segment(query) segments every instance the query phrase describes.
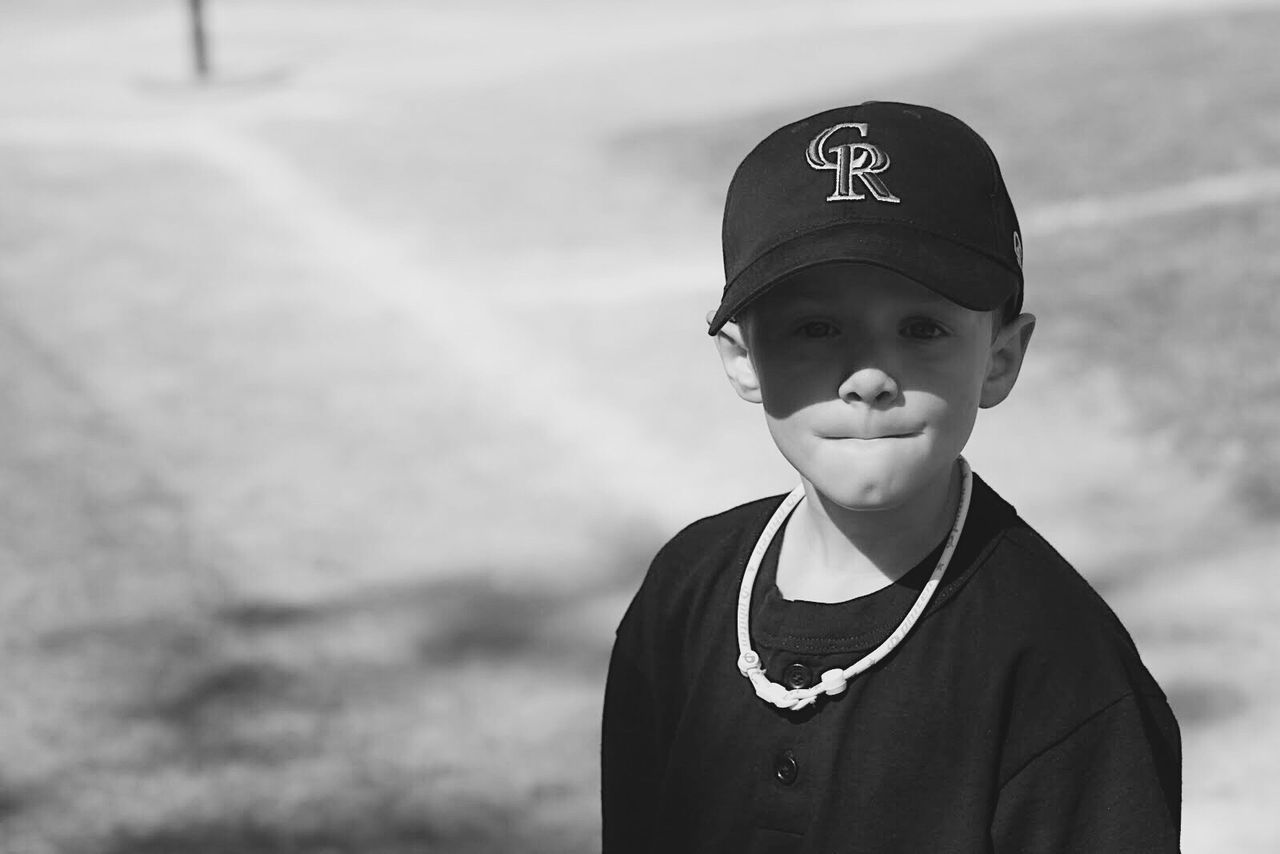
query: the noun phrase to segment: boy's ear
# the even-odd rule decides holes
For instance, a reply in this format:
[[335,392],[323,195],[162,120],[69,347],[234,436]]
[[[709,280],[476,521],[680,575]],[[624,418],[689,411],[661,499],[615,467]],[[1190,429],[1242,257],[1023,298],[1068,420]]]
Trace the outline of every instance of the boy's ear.
[[[749,348],[741,327],[736,321],[728,321],[716,335],[715,342],[727,376],[731,385],[739,396],[748,402],[761,403],[760,382],[750,358]],[[708,325],[714,314],[714,310],[707,314]]]
[[984,380],[980,397],[980,407],[985,408],[993,407],[1007,398],[1016,381],[1036,323],[1035,316],[1024,313],[1003,326],[995,336],[992,343],[987,375]]

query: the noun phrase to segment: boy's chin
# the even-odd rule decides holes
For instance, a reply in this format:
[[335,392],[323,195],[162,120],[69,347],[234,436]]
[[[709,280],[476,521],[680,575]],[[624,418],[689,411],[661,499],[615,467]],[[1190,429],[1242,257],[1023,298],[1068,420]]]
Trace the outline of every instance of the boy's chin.
[[935,490],[946,490],[950,480],[946,477],[934,477],[922,471],[872,473],[867,471],[839,473],[827,469],[810,476],[802,472],[802,477],[828,502],[851,512],[873,512],[894,510],[911,504]]
[[831,486],[818,482],[809,481],[815,490],[829,503],[851,512],[876,512],[892,510],[908,503],[912,493],[876,484],[842,484]]

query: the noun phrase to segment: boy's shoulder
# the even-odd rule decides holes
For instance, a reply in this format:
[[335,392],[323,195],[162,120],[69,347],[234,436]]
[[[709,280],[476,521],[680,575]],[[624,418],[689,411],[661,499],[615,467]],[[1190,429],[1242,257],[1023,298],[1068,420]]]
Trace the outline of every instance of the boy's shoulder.
[[1145,726],[1159,728],[1159,738],[1176,748],[1179,733],[1165,694],[1147,667],[1125,624],[1091,582],[1011,508],[1006,524],[990,539],[989,551],[972,577],[956,615],[960,636],[965,637],[972,659],[983,663],[985,676],[1001,687],[1009,713],[1004,734],[1007,776],[1025,767],[1052,745],[1060,745],[1079,734],[1086,739],[1092,728],[1114,725],[1116,719],[1137,715]]
[[779,494],[750,501],[712,515],[701,518],[687,525],[672,537],[659,551],[654,564],[664,564],[673,560],[679,561],[708,556],[723,556],[737,552],[745,540],[750,539],[749,547],[754,541],[752,534],[761,531],[786,494]]
[[718,617],[730,624],[742,567],[760,532],[785,496],[777,495],[752,501],[695,521],[678,532],[657,553],[617,628],[619,647],[637,657],[661,657],[658,648],[665,650],[682,640],[691,626],[707,625]]
[[984,483],[980,490],[1004,508],[1002,523],[981,525],[986,531],[987,551],[976,564],[963,569],[974,576],[964,598],[986,637],[998,643],[1026,669],[1058,674],[1067,683],[1074,682],[1083,693],[1098,697],[1136,693],[1163,698],[1163,693],[1143,664],[1136,645],[1120,618],[1087,578]]
[[652,560],[630,611],[662,611],[668,619],[686,611],[697,602],[704,603],[713,588],[724,587],[723,593],[728,594],[729,587],[737,584],[741,570],[756,540],[785,495],[775,495],[744,503],[719,513],[698,519],[683,528],[663,545]]
[[1124,631],[1115,613],[1086,577],[1033,527],[1010,508],[1009,520],[993,539],[992,553],[986,562],[983,595],[1009,600],[1005,606],[1015,615],[1023,615],[1017,622],[1033,624],[1037,634],[1082,631],[1090,634],[1103,627]]
[[664,544],[654,557],[645,580],[645,585],[668,588],[672,585],[685,586],[709,581],[745,560],[756,539],[785,495],[775,495],[744,503],[724,511],[698,519],[683,528]]

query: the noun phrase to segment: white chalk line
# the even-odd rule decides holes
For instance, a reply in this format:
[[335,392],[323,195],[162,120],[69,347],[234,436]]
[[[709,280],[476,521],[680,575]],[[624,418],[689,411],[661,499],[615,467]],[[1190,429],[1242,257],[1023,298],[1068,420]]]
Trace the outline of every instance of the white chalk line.
[[1039,237],[1048,237],[1071,231],[1111,228],[1136,222],[1230,207],[1246,206],[1280,197],[1280,168],[1261,168],[1209,176],[1152,190],[1108,196],[1091,197],[1056,204],[1033,210],[1023,220],[1024,232]]
[[43,145],[115,144],[123,148],[182,155],[213,166],[236,181],[240,190],[294,232],[306,256],[321,270],[339,270],[352,286],[337,296],[328,289],[323,298],[349,300],[354,307],[373,299],[403,310],[450,359],[447,370],[469,376],[474,386],[492,390],[484,396],[502,411],[504,420],[538,424],[555,443],[563,446],[579,465],[600,475],[591,484],[595,498],[619,508],[640,505],[664,517],[683,513],[662,513],[662,502],[654,500],[697,468],[652,440],[641,423],[584,389],[587,380],[573,362],[582,355],[549,348],[515,324],[501,320],[491,302],[441,280],[441,276],[407,254],[400,244],[360,221],[303,175],[287,157],[239,132],[202,124],[168,125],[104,128],[101,134],[71,127],[11,127],[0,133],[0,140]]

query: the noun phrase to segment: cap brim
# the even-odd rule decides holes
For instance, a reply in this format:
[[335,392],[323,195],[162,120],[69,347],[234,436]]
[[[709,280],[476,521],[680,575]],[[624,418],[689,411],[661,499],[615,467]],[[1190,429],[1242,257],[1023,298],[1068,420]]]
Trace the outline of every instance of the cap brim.
[[988,255],[940,237],[902,224],[862,224],[832,227],[798,236],[768,251],[743,270],[726,286],[720,306],[710,322],[709,334],[716,335],[723,325],[787,277],[817,265],[833,262],[861,262],[890,269],[964,307],[979,311],[995,310],[1021,291],[1021,275]]

